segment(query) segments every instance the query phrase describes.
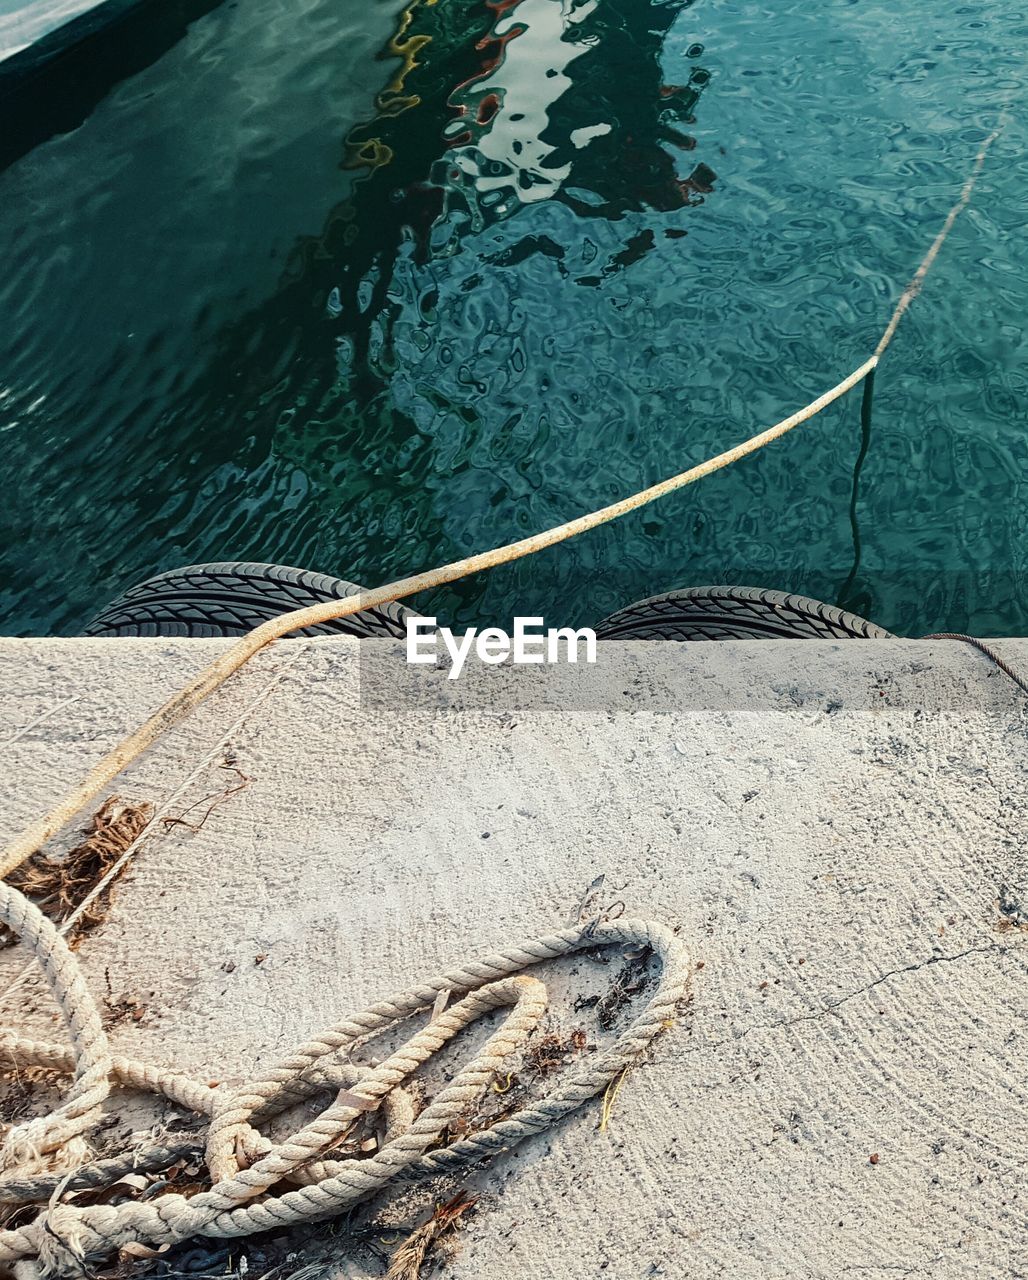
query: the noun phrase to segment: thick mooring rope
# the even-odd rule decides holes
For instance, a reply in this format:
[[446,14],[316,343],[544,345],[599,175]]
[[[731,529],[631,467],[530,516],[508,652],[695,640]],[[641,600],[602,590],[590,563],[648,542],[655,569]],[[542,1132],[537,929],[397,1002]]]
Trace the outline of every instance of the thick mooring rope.
[[[454,1171],[505,1150],[556,1123],[602,1091],[639,1058],[679,1012],[689,981],[689,960],[685,945],[661,924],[626,919],[574,928],[520,944],[439,974],[366,1009],[297,1048],[264,1076],[235,1087],[211,1087],[181,1074],[111,1054],[96,1005],[81,978],[78,964],[51,922],[11,886],[0,884],[0,917],[32,948],[46,975],[70,1035],[70,1049],[0,1033],[0,1051],[21,1064],[75,1069],[68,1100],[54,1112],[11,1129],[0,1149],[0,1170],[15,1171],[0,1179],[0,1203],[52,1202],[27,1226],[0,1232],[0,1266],[18,1266],[19,1280],[38,1273],[50,1277],[82,1276],[85,1263],[106,1257],[128,1243],[173,1244],[196,1235],[225,1239],[333,1216],[391,1184]],[[469,1135],[447,1142],[445,1137],[458,1120],[467,1120],[511,1055],[522,1048],[547,1009],[546,987],[523,970],[545,961],[614,943],[650,947],[662,964],[659,987],[643,1011],[616,1040],[566,1072],[549,1095]],[[58,1202],[67,1181],[48,1171],[24,1172],[81,1141],[115,1082],[161,1095],[208,1118],[205,1159],[214,1185],[191,1198],[169,1193],[114,1205],[79,1206]],[[510,1009],[499,1028],[416,1117],[402,1090],[405,1081],[464,1028],[494,1009]],[[435,1007],[441,992],[455,998],[378,1065],[356,1068],[346,1060],[355,1045]],[[287,1139],[271,1144],[257,1125],[327,1088],[339,1090],[335,1102]],[[383,1107],[387,1140],[368,1158],[335,1159],[328,1152],[362,1116]],[[99,1164],[74,1171],[78,1184],[95,1186],[103,1181]],[[142,1150],[139,1163],[155,1168],[154,1150]],[[178,1149],[168,1146],[159,1153],[174,1161]],[[117,1160],[106,1163],[112,1181],[120,1166]]]
[[0,856],[0,877],[6,876],[52,837],[167,730],[177,724],[266,645],[295,631],[314,626],[420,593],[538,552],[621,517],[720,470],[761,449],[814,417],[875,371],[903,316],[918,293],[956,219],[968,204],[990,148],[1003,127],[999,127],[983,141],[960,196],[898,302],[872,356],[841,381],[812,402],[766,430],[692,468],[598,510],[526,538],[341,600],[332,600],[284,613],[249,632],[165,703],[147,721],[103,757],[84,778],[52,810],[12,839]]
[[[74,1071],[70,1094],[55,1112],[10,1129],[0,1150],[0,1202],[51,1202],[30,1224],[0,1232],[0,1263],[22,1279],[82,1276],[87,1262],[135,1241],[159,1246],[197,1235],[225,1238],[332,1216],[393,1182],[454,1170],[510,1147],[553,1124],[605,1089],[639,1057],[674,1017],[688,986],[688,961],[684,947],[667,928],[642,921],[621,921],[565,930],[440,974],[364,1011],[302,1046],[259,1081],[215,1089],[175,1072],[112,1054],[97,1009],[74,956],[53,924],[13,887],[0,883],[0,917],[34,952],[65,1019],[70,1049],[0,1031],[0,1049],[20,1065],[40,1065]],[[293,632],[415,594],[537,552],[620,517],[752,454],[810,419],[872,374],[971,193],[997,130],[983,143],[962,194],[900,299],[873,355],[823,395],[774,426],[709,460],[602,509],[524,539],[358,595],[282,614],[243,637],[107,755],[51,811],[12,840],[0,857],[0,876],[6,876],[66,824],[128,765],[269,643]],[[468,1136],[446,1143],[450,1123],[467,1117],[504,1062],[526,1042],[547,1007],[544,984],[522,972],[538,962],[618,942],[650,946],[664,966],[659,990],[620,1038],[567,1072],[550,1095]],[[173,1193],[115,1205],[77,1206],[59,1199],[69,1187],[102,1185],[125,1165],[122,1159],[87,1162],[85,1138],[115,1082],[156,1093],[209,1118],[205,1155],[213,1187],[189,1199]],[[481,1049],[416,1117],[402,1083],[465,1026],[499,1007],[511,1010]],[[356,1069],[345,1061],[347,1051],[361,1041],[432,1008],[443,991],[459,997],[378,1066]],[[334,1104],[286,1140],[272,1144],[257,1128],[261,1122],[326,1088],[339,1090]],[[328,1152],[367,1111],[381,1107],[386,1124],[386,1143],[366,1159],[334,1159]],[[164,1169],[176,1160],[179,1147],[154,1145],[137,1153],[141,1168]]]

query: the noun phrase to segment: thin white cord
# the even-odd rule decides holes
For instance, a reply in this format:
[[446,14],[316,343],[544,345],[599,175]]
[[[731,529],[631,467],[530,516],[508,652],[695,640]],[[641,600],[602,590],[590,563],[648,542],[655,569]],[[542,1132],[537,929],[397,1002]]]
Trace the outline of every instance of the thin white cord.
[[[155,812],[148,822],[115,862],[61,925],[58,931],[64,937],[86,909],[118,875],[127,862],[133,858],[141,845],[221,752],[229,740],[243,725],[258,705],[265,700],[302,656],[308,652],[311,645],[296,645],[296,650],[232,723],[212,749]],[[28,976],[37,968],[30,962],[4,990],[5,997],[20,989]]]

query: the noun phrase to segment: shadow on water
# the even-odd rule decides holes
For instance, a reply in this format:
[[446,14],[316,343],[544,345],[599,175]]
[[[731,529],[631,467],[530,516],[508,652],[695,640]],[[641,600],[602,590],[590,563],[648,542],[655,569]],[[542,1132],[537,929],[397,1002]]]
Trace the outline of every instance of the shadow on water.
[[[411,321],[427,332],[438,324],[439,289],[424,282],[412,297],[396,286],[400,262],[426,277],[445,275],[470,240],[546,201],[557,202],[582,222],[623,223],[634,212],[683,210],[708,198],[717,175],[706,164],[679,161],[697,145],[688,130],[708,77],[692,49],[688,83],[664,84],[659,61],[664,41],[676,18],[693,0],[646,4],[631,0],[593,0],[569,6],[546,0],[449,0],[447,4],[409,3],[380,57],[394,68],[369,117],[348,131],[341,159],[351,190],[326,216],[320,233],[297,239],[275,292],[222,329],[182,412],[192,419],[206,405],[206,465],[232,457],[233,424],[245,423],[252,455],[299,467],[331,514],[334,545],[348,547],[349,561],[336,567],[348,577],[373,577],[410,568],[416,544],[419,564],[464,554],[444,525],[450,509],[439,501],[450,465],[393,394],[393,376],[405,361],[394,340],[397,325]],[[478,267],[461,285],[463,294],[495,288],[489,274],[542,257],[581,287],[595,287],[645,256],[655,245],[655,231],[626,228],[621,245],[590,271],[574,273],[569,245],[529,231],[494,253],[472,252]],[[418,394],[476,432],[489,432],[477,408],[461,398],[454,371],[439,362]],[[231,394],[226,394],[225,369],[235,371]]]
[[103,4],[73,20],[27,48],[0,63],[0,172],[50,137],[77,129],[112,88],[157,61],[181,38],[192,22],[221,5],[225,0],[108,0]]

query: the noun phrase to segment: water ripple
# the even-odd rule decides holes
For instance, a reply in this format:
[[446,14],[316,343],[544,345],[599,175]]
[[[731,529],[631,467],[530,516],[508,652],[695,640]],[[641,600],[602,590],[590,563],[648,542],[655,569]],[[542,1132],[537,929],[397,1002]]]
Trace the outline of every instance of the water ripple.
[[[212,10],[153,66],[115,87],[78,130],[40,145],[0,176],[0,425],[5,477],[0,593],[6,632],[75,631],[103,601],[139,578],[183,562],[241,557],[295,563],[372,582],[512,538],[590,509],[720,450],[813,397],[864,358],[911,270],[944,217],[981,138],[1025,93],[1028,27],[1025,14],[973,0],[942,12],[934,3],[753,4],[750,0],[456,0],[368,5],[357,0],[253,0]],[[1027,631],[1023,228],[1028,220],[1028,147],[1016,112],[960,225],[882,367],[858,506],[863,552],[852,601],[895,630]],[[505,620],[515,611],[584,622],[649,593],[688,583],[744,580],[834,598],[853,564],[849,496],[860,437],[858,400],[851,397],[773,449],[615,527],[423,601],[451,620]]]

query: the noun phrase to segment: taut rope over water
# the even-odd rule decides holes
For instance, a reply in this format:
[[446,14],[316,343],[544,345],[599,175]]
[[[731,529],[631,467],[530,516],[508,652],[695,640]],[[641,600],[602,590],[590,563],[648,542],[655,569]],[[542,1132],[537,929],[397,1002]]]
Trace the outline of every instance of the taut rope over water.
[[76,788],[72,789],[53,809],[14,838],[0,856],[0,876],[6,876],[52,837],[167,730],[178,723],[266,645],[291,633],[422,592],[541,551],[625,515],[712,474],[769,445],[824,410],[876,369],[907,309],[917,295],[955,221],[968,204],[991,145],[999,135],[998,127],[982,144],[960,196],[898,302],[873,354],[850,374],[805,407],[745,441],[685,471],[598,510],[518,541],[340,600],[332,600],[282,614],[252,630],[165,703],[148,720],[102,758]]

